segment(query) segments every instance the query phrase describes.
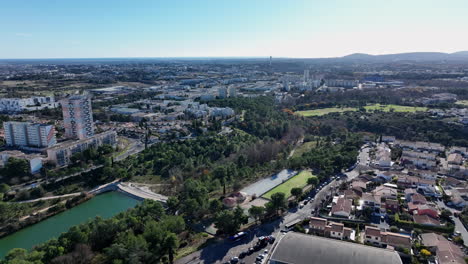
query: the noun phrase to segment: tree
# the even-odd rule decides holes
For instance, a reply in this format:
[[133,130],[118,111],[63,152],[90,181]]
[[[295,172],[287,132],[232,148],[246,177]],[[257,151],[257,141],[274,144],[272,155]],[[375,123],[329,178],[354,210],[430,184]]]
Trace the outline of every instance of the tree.
[[265,207],[259,206],[253,206],[248,210],[250,215],[255,218],[256,221],[258,221],[265,212]]
[[290,192],[291,192],[291,193],[295,198],[296,200],[300,200],[299,199],[303,192],[302,188],[296,187],[294,188],[292,188]]
[[238,207],[237,207],[233,210],[224,210],[218,213],[214,219],[214,223],[216,227],[221,233],[228,234],[234,234],[240,229],[241,225],[247,223],[248,218],[247,217],[244,213],[242,208]]
[[221,201],[217,199],[214,199],[210,201],[209,209],[211,213],[212,214],[214,215],[215,214],[222,210],[223,206],[222,202]]
[[319,179],[315,176],[313,176],[307,179],[307,184],[315,186],[319,183]]
[[167,209],[169,213],[174,214],[175,214],[179,205],[179,201],[177,197],[172,196],[170,197],[169,197],[166,203]]
[[285,194],[281,192],[278,192],[271,195],[271,199],[272,205],[276,212],[277,214],[278,212],[278,211],[286,207],[286,201]]
[[222,166],[220,166],[215,169],[213,173],[214,177],[220,180],[223,185],[223,193],[224,195],[226,194],[226,190],[227,176],[228,178],[226,167]]
[[179,241],[177,235],[171,232],[168,232],[165,237],[162,243],[163,253],[164,251],[167,255],[168,253],[169,261],[172,264],[174,260],[174,255],[175,251],[179,246]]
[[1,184],[0,185],[0,193],[6,193],[10,190],[10,186],[4,183],[3,183]]

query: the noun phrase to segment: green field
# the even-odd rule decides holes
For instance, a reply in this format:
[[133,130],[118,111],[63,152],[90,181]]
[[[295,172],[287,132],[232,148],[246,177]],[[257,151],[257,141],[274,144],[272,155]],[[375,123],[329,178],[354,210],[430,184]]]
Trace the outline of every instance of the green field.
[[403,106],[391,104],[387,105],[373,104],[374,105],[370,105],[363,107],[368,111],[373,111],[378,110],[382,111],[387,112],[391,111],[393,109],[394,112],[412,112],[423,111],[427,111],[427,108],[425,107],[421,107]]
[[325,115],[331,113],[339,113],[349,111],[355,111],[358,109],[354,108],[347,107],[343,108],[327,108],[311,110],[299,111],[295,112],[298,114],[306,117],[313,116],[320,116]]
[[311,172],[307,171],[303,171],[281,184],[277,186],[263,195],[262,197],[269,199],[270,199],[272,194],[279,192],[283,192],[286,196],[287,198],[291,196],[290,190],[296,187],[304,188],[307,184],[307,179],[311,177],[312,176]]
[[468,106],[468,100],[458,100],[456,103],[456,104],[461,105]]
[[[391,104],[387,105],[374,104],[368,105],[364,107],[367,111],[375,111],[377,110],[387,112],[393,111],[396,112],[408,112],[427,111],[427,107],[420,107],[404,106]],[[313,116],[320,116],[325,115],[331,113],[339,113],[349,111],[357,111],[358,108],[347,107],[341,108],[335,107],[333,108],[327,108],[311,110],[299,111],[295,112],[298,114],[306,117]]]

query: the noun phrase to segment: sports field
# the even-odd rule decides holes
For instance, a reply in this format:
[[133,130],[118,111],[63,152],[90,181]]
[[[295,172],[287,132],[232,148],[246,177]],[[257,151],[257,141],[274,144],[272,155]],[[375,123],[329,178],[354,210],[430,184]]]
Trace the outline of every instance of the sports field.
[[270,199],[272,194],[279,192],[283,192],[286,196],[287,198],[291,196],[291,192],[290,194],[291,189],[298,187],[302,188],[306,186],[307,184],[307,179],[311,177],[312,176],[311,172],[307,171],[303,171],[281,184],[277,186],[263,195],[262,197],[269,199]]
[[[396,112],[408,112],[427,111],[427,107],[421,107],[405,106],[390,104],[388,105],[372,104],[364,107],[367,111],[377,111],[375,110],[387,112],[393,111]],[[320,116],[325,115],[331,113],[339,113],[349,111],[357,111],[359,108],[347,107],[341,108],[336,107],[332,108],[328,108],[309,110],[301,111],[297,111],[296,113],[303,116],[307,117],[312,116]]]

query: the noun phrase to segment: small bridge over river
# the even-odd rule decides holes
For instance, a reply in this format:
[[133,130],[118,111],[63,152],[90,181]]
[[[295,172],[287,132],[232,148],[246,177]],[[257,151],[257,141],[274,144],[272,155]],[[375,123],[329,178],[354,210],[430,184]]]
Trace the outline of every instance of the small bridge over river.
[[121,182],[116,180],[116,181],[100,186],[94,189],[89,192],[91,194],[97,194],[109,191],[119,191],[136,199],[141,200],[148,199],[164,203],[168,202],[167,201],[168,197],[154,192],[150,190],[147,186],[143,186],[135,183],[127,182]]

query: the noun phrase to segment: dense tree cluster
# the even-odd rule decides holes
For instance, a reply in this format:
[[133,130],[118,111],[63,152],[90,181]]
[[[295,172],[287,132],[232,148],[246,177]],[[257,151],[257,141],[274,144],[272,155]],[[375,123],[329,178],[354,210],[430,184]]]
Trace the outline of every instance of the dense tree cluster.
[[24,159],[20,159],[12,157],[11,156],[8,160],[8,161],[4,167],[0,169],[1,181],[5,183],[9,183],[10,185],[19,183],[25,179],[29,179],[30,173],[30,169],[28,161]]
[[324,128],[336,129],[341,127],[353,132],[359,132],[364,131],[374,133],[378,135],[392,135],[399,139],[415,141],[426,141],[440,143],[447,146],[468,146],[467,128],[459,125],[455,125],[441,120],[432,119],[425,113],[404,113],[390,112],[384,113],[378,112],[374,113],[348,112],[343,114],[329,115],[331,116],[316,118]]
[[167,215],[159,203],[151,201],[146,201],[133,209],[106,220],[98,217],[84,224],[72,228],[58,237],[36,247],[30,252],[23,249],[12,249],[0,264],[14,264],[19,263],[23,264],[62,263],[92,263],[96,264],[115,263],[172,263],[176,251],[179,247],[179,241],[187,236],[185,223],[182,217]]
[[[356,135],[351,134],[348,136],[344,136],[340,142],[332,142],[330,137],[323,140],[317,140],[317,146],[299,157],[295,157],[289,160],[290,167],[295,169],[306,168],[312,168],[318,171],[318,176],[322,179],[349,167],[356,162],[358,151],[362,143],[361,138]],[[316,182],[315,178],[311,183]]]
[[303,125],[300,120],[288,114],[278,110],[275,104],[274,98],[270,97],[259,97],[255,98],[234,98],[214,101],[209,104],[215,106],[230,107],[235,109],[238,113],[243,112],[243,118],[237,123],[237,127],[251,134],[261,138],[270,137],[270,138],[281,139],[292,130],[297,129],[302,125]]

